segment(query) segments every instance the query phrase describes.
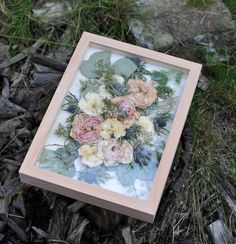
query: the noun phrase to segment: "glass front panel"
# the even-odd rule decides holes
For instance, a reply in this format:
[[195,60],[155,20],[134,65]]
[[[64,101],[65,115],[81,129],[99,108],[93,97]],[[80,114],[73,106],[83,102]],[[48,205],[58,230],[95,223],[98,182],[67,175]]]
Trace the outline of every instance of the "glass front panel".
[[188,74],[187,70],[179,69],[156,62],[155,64],[142,61],[142,59],[125,54],[121,55],[111,51],[106,51],[93,47],[89,47],[65,98],[61,109],[58,113],[41,153],[37,161],[37,167],[53,172],[115,192],[143,200],[147,199],[173,122],[178,105]]

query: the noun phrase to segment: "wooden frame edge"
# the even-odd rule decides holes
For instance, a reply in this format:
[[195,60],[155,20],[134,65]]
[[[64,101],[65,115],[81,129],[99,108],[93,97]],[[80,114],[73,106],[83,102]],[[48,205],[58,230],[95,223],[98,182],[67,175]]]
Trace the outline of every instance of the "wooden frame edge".
[[[148,222],[152,222],[154,218],[161,199],[166,181],[168,177],[175,153],[189,109],[201,69],[201,65],[196,63],[168,55],[132,45],[132,49],[130,50],[130,44],[125,43],[108,38],[99,36],[86,32],[84,32],[75,50],[58,87],[46,112],[36,135],[29,149],[31,156],[28,151],[19,173],[22,181],[34,185],[65,195],[69,197],[73,196],[80,197],[86,201],[95,205],[93,199],[97,198],[93,196],[87,197],[84,192],[79,192],[75,193],[75,190],[66,187],[67,193],[61,189],[66,188],[58,183],[56,184],[50,181],[50,177],[56,178],[59,182],[65,176],[57,175],[53,173],[45,171],[42,172],[38,170],[34,163],[38,154],[38,148],[35,148],[39,143],[41,148],[44,141],[40,143],[39,133],[43,133],[43,138],[45,141],[47,135],[60,108],[66,93],[74,77],[86,50],[89,45],[93,44],[128,53],[135,55],[137,55],[149,60],[159,60],[159,62],[168,64],[169,65],[188,70],[189,72],[185,87],[179,103],[178,109],[175,115],[175,117],[158,169],[154,179],[152,188],[150,192],[149,197],[146,201],[135,199],[135,202],[143,201],[143,204],[132,204],[127,206],[127,196],[124,196],[118,193],[103,189],[101,192],[105,191],[107,195],[100,199],[98,205],[106,205],[108,209],[116,211],[119,206],[124,209],[119,208],[119,212],[134,217],[139,218]],[[60,94],[64,95],[60,102],[56,101]],[[168,148],[171,138],[175,142],[172,146]],[[42,177],[42,173],[46,175],[48,179]],[[118,204],[112,200],[119,199]],[[47,127],[48,121],[51,121],[50,126]],[[169,157],[167,154],[167,150],[171,152]],[[79,61],[77,61],[77,56],[79,52]],[[177,124],[181,129],[176,129]],[[179,110],[183,110],[182,114],[179,112]],[[183,102],[187,99],[187,104]],[[37,184],[36,182],[32,179],[37,179]],[[59,190],[55,189],[55,184]],[[189,88],[191,93],[187,92]],[[53,114],[53,120],[50,118]],[[180,114],[183,121],[180,120]],[[166,169],[159,168],[160,166],[165,168]],[[96,192],[100,192],[97,188]],[[174,132],[177,133],[174,137]],[[46,127],[48,129],[44,131]]]

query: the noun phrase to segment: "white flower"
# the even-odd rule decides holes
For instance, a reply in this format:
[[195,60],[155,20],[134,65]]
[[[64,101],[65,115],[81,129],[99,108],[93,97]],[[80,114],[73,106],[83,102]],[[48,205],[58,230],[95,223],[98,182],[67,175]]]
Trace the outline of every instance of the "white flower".
[[95,145],[83,145],[78,149],[78,153],[82,158],[82,163],[90,167],[95,167],[100,165],[103,164],[103,158],[101,149]]
[[122,76],[118,75],[113,75],[113,80],[114,80],[119,83],[122,84],[123,84],[125,80]]
[[125,128],[123,124],[115,118],[111,118],[113,119],[108,119],[104,122],[101,125],[101,130],[102,130],[100,134],[104,139],[109,139],[113,137],[113,136],[117,139],[122,136],[125,136]]
[[99,95],[100,95],[102,99],[111,99],[112,97],[113,96],[109,93],[105,87],[105,85],[101,85],[99,88]]
[[79,108],[84,112],[89,115],[100,115],[103,111],[104,104],[101,97],[98,95],[100,94],[94,93],[89,92],[85,95],[86,96],[81,98],[78,104]]
[[147,132],[153,134],[154,132],[154,126],[152,121],[146,116],[140,116],[137,122],[135,123],[140,126]]

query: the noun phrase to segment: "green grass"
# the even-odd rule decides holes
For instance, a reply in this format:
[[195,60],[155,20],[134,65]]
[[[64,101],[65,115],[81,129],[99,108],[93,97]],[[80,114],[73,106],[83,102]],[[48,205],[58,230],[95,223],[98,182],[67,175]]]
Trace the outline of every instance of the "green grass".
[[236,84],[235,61],[232,57],[231,63],[218,62],[217,65],[209,65],[205,62],[203,72],[210,80],[210,85],[207,91],[196,90],[189,114],[188,119],[194,134],[194,144],[191,159],[188,166],[191,170],[192,174],[186,191],[176,197],[175,202],[171,203],[169,218],[165,218],[165,226],[161,240],[165,243],[174,239],[184,239],[193,236],[197,239],[197,243],[206,244],[210,243],[209,235],[207,230],[207,226],[219,217],[219,213],[229,227],[235,232],[235,227],[231,220],[232,212],[221,195],[218,186],[218,177],[222,178],[235,186],[236,184],[236,168],[235,164],[236,160],[236,109]]
[[225,4],[229,9],[231,13],[234,20],[236,20],[236,1],[234,0],[223,0],[223,1]]
[[[83,0],[79,2],[76,0],[70,0],[71,9],[65,11],[65,15],[60,25],[54,26],[50,26],[40,25],[37,19],[33,17],[32,10],[34,7],[31,0],[12,0],[2,0],[0,3],[0,41],[1,41],[11,46],[11,50],[10,50],[13,55],[20,51],[24,48],[29,46],[40,37],[43,36],[48,40],[46,42],[47,46],[45,50],[49,50],[60,45],[75,47],[83,31],[87,31],[93,33],[111,37],[119,40],[131,43],[136,43],[130,31],[126,20],[133,17],[144,20],[147,17],[143,14],[139,14],[134,9],[136,2],[135,0],[102,0],[98,1],[90,0]],[[66,29],[67,34],[63,35]],[[38,9],[41,6],[37,6]]]
[[[127,16],[131,17],[141,17],[132,9],[136,1],[130,0],[101,0],[103,1],[86,0],[79,4],[72,12],[68,13],[68,20],[75,19],[74,23],[71,23],[75,30],[75,34],[80,35],[84,31],[89,31],[98,34],[112,37],[116,39],[125,41],[129,42],[133,42],[134,40],[129,31],[129,28],[127,24]],[[76,40],[77,36],[73,36],[72,39]]]
[[[32,2],[31,0],[27,0],[23,1],[11,0],[13,1],[0,1],[0,27],[1,31],[0,32],[0,37],[2,33],[3,34],[7,36],[11,36],[13,37],[6,42],[13,48],[11,49],[22,49],[26,46],[28,46],[28,40],[34,36],[31,33],[31,24],[34,22],[30,15],[32,14],[30,14],[32,7]],[[23,42],[19,41],[22,39],[26,40]]]
[[210,6],[213,2],[213,0],[188,0],[189,7],[190,6],[200,8],[204,8]]
[[209,243],[209,238],[206,230],[206,226],[213,221],[215,217],[219,212],[223,214],[226,223],[228,223],[231,211],[225,204],[224,200],[221,196],[217,184],[217,178],[222,176],[228,180],[231,184],[235,184],[236,176],[235,171],[235,162],[236,158],[233,147],[236,137],[235,129],[236,115],[236,74],[235,70],[236,64],[235,59],[231,58],[231,63],[218,62],[215,66],[206,64],[203,71],[209,78],[210,85],[207,91],[203,92],[198,90],[195,95],[190,112],[189,117],[194,133],[194,145],[191,163],[192,169],[194,173],[191,178],[189,190],[189,201],[193,202],[191,211],[192,213],[194,228],[194,232],[202,243]]
[[[232,211],[222,197],[217,183],[219,177],[230,183],[236,187],[236,87],[236,59],[232,50],[236,50],[236,46],[224,47],[224,50],[219,50],[220,54],[228,61],[219,61],[219,55],[214,55],[214,62],[208,58],[213,53],[207,53],[206,49],[194,40],[189,40],[184,43],[184,47],[179,46],[172,50],[172,55],[185,58],[203,64],[202,72],[209,80],[209,87],[206,91],[196,90],[189,113],[188,120],[194,135],[194,143],[191,160],[188,165],[192,172],[188,189],[184,193],[177,196],[176,201],[170,206],[173,210],[170,214],[170,218],[165,220],[165,224],[166,228],[163,232],[163,243],[168,242],[173,239],[173,221],[177,219],[181,220],[175,228],[179,230],[179,234],[175,234],[175,239],[183,239],[193,235],[197,239],[197,243],[201,243],[206,244],[210,242],[207,226],[219,217],[224,219],[229,228],[235,231],[234,221],[232,221]],[[184,202],[185,209],[181,206],[180,202]]]

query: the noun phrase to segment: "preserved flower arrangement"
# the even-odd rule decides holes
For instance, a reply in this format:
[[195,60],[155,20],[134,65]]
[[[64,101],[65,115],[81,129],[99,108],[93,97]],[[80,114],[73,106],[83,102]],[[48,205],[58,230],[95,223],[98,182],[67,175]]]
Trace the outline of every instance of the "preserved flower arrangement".
[[[39,166],[50,171],[121,193],[135,198],[146,199],[159,163],[160,156],[164,148],[169,129],[175,113],[179,97],[178,95],[184,75],[181,71],[170,69],[148,69],[148,65],[137,58],[124,57],[100,50],[92,53],[87,60],[83,60],[80,66],[80,71],[84,79],[79,81],[80,87],[77,93],[69,92],[61,109],[67,113],[66,123],[59,123],[54,133],[65,140],[63,145],[45,145],[39,159]],[[116,60],[112,62],[111,55],[116,56]]]
[[191,103],[201,70],[201,65],[190,61],[90,33],[84,32],[75,50],[46,112],[19,171],[20,177],[23,182],[103,208],[152,223],[159,205]]

